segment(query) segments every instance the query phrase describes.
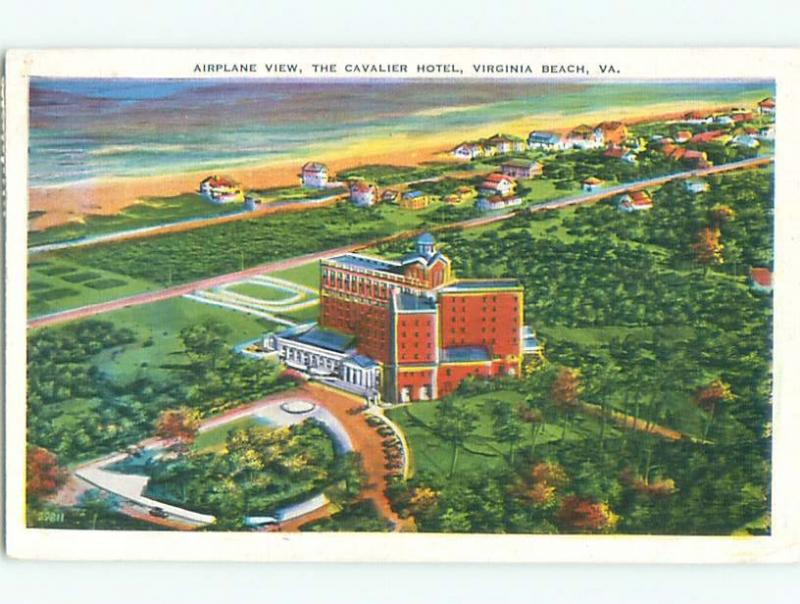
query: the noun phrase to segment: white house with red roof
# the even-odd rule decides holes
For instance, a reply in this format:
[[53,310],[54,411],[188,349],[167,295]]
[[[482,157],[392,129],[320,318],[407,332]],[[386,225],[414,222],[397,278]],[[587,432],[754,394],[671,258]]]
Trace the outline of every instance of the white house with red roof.
[[582,180],[582,190],[585,192],[595,192],[599,190],[606,182],[596,177],[590,177]]
[[755,267],[750,269],[750,285],[752,290],[762,293],[768,293],[772,291],[773,287],[772,273],[769,269],[761,267]]
[[495,196],[506,197],[512,195],[516,189],[516,181],[511,177],[507,175],[498,173],[494,173],[487,176],[478,188],[480,193],[488,197]]
[[308,162],[302,166],[300,175],[302,187],[308,188],[323,189],[327,187],[329,178],[328,170],[326,165],[318,162]]
[[215,176],[209,176],[202,180],[199,187],[199,193],[213,203],[218,204],[244,202],[244,195],[241,186],[235,181],[228,177],[213,175]]
[[349,187],[350,201],[355,205],[359,207],[368,207],[374,205],[377,201],[377,187],[373,184],[362,181],[355,181],[350,183]]
[[652,198],[648,192],[644,190],[632,191],[621,196],[618,200],[617,206],[620,211],[629,212],[648,210],[652,208],[653,206]]
[[757,109],[760,114],[765,115],[771,115],[775,114],[776,106],[775,99],[771,97],[767,97],[759,102],[757,105]]

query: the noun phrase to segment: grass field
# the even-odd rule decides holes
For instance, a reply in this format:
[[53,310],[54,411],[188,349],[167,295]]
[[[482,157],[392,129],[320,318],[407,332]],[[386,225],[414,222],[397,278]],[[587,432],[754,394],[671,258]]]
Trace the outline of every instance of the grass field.
[[233,213],[241,210],[241,204],[219,205],[211,204],[198,194],[188,193],[183,195],[161,198],[147,198],[132,205],[111,216],[102,216],[92,215],[86,216],[82,222],[75,222],[39,231],[29,232],[28,245],[33,246],[72,240],[84,237],[134,229],[182,220]]
[[289,269],[267,273],[271,277],[278,278],[319,290],[320,280],[320,266],[318,261],[314,261]]
[[232,421],[200,433],[196,437],[192,448],[196,451],[208,452],[221,450],[225,445],[227,437],[230,432],[255,426],[263,426],[264,422],[253,416],[247,416]]
[[81,265],[54,257],[47,258],[29,263],[28,314],[33,317],[53,312],[153,290],[160,287],[144,280],[121,276],[115,273],[96,268],[88,270]]
[[176,366],[185,364],[187,360],[182,351],[180,332],[183,328],[208,320],[219,322],[231,329],[225,343],[232,345],[254,338],[275,328],[271,323],[249,315],[181,298],[174,298],[146,305],[124,309],[102,315],[101,320],[111,320],[117,327],[132,329],[137,341],[130,345],[102,352],[98,357],[98,364],[101,370],[120,380],[134,379],[141,371],[150,375],[176,370]]
[[[434,433],[438,402],[414,404],[390,410],[387,414],[389,418],[399,424],[405,433],[412,451],[412,458],[414,471],[442,475],[448,475],[452,456],[451,444]],[[474,433],[467,439],[466,446],[459,453],[456,473],[485,468],[490,465],[498,467],[507,463],[506,459],[509,451],[509,445],[496,439],[492,433],[491,417],[485,408],[486,400],[497,399],[514,406],[521,403],[525,396],[515,391],[499,391],[467,397],[459,397],[458,404],[474,412],[479,418]],[[596,438],[599,432],[599,422],[594,418],[577,415],[566,433],[566,440]],[[536,446],[561,439],[562,425],[547,424],[536,440]],[[516,448],[532,445],[531,433],[526,430]],[[606,434],[614,434],[614,429],[607,425]]]
[[264,284],[245,282],[226,287],[226,289],[232,292],[268,301],[279,301],[288,299],[294,297],[296,294]]

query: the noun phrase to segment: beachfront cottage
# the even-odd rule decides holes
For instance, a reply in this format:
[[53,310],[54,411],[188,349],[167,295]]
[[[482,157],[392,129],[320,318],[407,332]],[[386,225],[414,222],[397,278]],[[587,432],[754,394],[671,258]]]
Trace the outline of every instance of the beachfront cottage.
[[327,187],[329,177],[328,170],[326,165],[318,162],[308,162],[302,166],[300,178],[302,186],[306,188],[323,189]]
[[757,109],[760,114],[765,115],[775,115],[776,107],[775,98],[769,97],[760,101],[757,105]]
[[632,212],[652,209],[653,205],[652,199],[649,193],[644,190],[639,191],[633,191],[622,195],[618,200],[617,206],[620,211],[627,212]]
[[528,148],[552,151],[553,150],[562,150],[565,146],[564,142],[558,134],[547,132],[531,131],[528,137]]
[[693,135],[691,131],[687,130],[680,130],[675,134],[674,138],[674,142],[682,144],[687,142],[691,139]]
[[373,184],[358,180],[350,183],[349,187],[350,201],[355,205],[359,207],[370,207],[376,203],[378,194],[377,187]]
[[430,200],[428,196],[417,190],[411,190],[404,192],[400,198],[399,204],[402,208],[410,210],[418,210],[427,208],[430,203]]
[[230,178],[218,176],[209,176],[200,182],[199,193],[212,203],[217,204],[235,203],[244,201],[244,195],[240,185]]
[[685,114],[682,121],[689,124],[696,124],[698,125],[711,123],[713,121],[713,117],[709,115],[699,111],[693,111]]
[[501,173],[516,179],[531,179],[541,175],[543,171],[542,163],[525,160],[512,160],[501,164]]
[[566,139],[568,147],[579,149],[594,149],[602,147],[604,143],[603,133],[602,129],[596,129],[584,124],[578,126],[569,132]]
[[701,193],[705,192],[709,190],[709,184],[705,181],[701,179],[689,179],[684,182],[684,189],[688,192],[695,194]]
[[459,160],[465,161],[469,161],[473,159],[476,155],[474,155],[475,146],[467,143],[462,143],[451,150],[451,155]]
[[516,183],[514,179],[504,174],[494,173],[487,176],[478,188],[479,193],[489,197],[497,195],[503,197],[512,195],[516,189]]
[[513,196],[504,197],[497,195],[496,196],[484,197],[477,200],[476,204],[476,208],[485,212],[505,209],[511,207],[522,205],[522,199],[518,196],[511,195]]
[[771,271],[769,269],[761,267],[756,267],[750,269],[750,286],[752,290],[761,293],[767,293],[771,292],[773,288],[772,275]]
[[504,135],[498,133],[489,138],[486,142],[488,145],[497,149],[497,153],[502,154],[507,154],[513,152],[515,140],[511,137]]
[[582,190],[585,192],[595,192],[599,190],[605,183],[604,181],[598,178],[594,177],[589,177],[582,181]]
[[628,137],[628,130],[625,124],[619,121],[606,121],[599,123],[595,130],[601,133],[603,142],[606,144],[619,145],[625,141]]
[[748,148],[756,148],[760,146],[760,143],[758,139],[751,135],[739,135],[732,138],[731,144],[736,146]]
[[382,193],[381,197],[381,201],[385,203],[397,203],[399,195],[398,191],[394,190],[387,189]]

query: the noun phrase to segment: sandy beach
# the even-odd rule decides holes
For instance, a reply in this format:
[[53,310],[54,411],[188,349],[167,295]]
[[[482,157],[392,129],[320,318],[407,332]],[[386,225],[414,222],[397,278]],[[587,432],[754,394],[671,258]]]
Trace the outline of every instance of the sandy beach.
[[[487,137],[497,132],[524,137],[533,129],[563,132],[583,123],[594,125],[600,121],[619,120],[628,123],[674,119],[691,110],[719,111],[742,102],[732,102],[727,105],[685,102],[653,104],[627,108],[568,115],[537,115],[508,122],[490,123],[464,130],[452,130],[423,136],[400,133],[388,137],[345,141],[338,147],[318,147],[305,156],[219,171],[236,179],[248,190],[297,185],[300,166],[307,160],[323,161],[335,175],[337,171],[369,164],[383,164],[413,166],[432,161],[452,161],[447,152],[461,141]],[[87,215],[111,215],[147,197],[164,197],[195,191],[200,180],[208,175],[207,171],[142,177],[99,180],[69,186],[32,187],[29,192],[29,211],[43,213],[31,221],[30,229],[39,230],[78,220]],[[753,99],[749,106],[759,99]]]

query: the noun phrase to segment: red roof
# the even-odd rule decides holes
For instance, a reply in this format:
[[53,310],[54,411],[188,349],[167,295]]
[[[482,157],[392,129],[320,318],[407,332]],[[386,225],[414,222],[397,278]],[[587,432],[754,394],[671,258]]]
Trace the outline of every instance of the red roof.
[[697,134],[692,137],[690,142],[695,143],[706,143],[711,141],[725,134],[725,132],[720,130],[714,130]]
[[327,170],[326,165],[316,162],[309,162],[304,164],[302,168],[302,172],[319,172]]
[[672,149],[669,155],[672,159],[678,160],[682,159],[687,152],[686,148],[681,147],[677,147]]
[[502,181],[508,181],[513,183],[513,179],[506,175],[497,173],[493,173],[485,177],[485,182],[498,183]]
[[374,185],[362,181],[358,181],[350,184],[350,190],[357,192],[368,192],[374,189]]
[[732,119],[737,123],[741,122],[748,121],[752,118],[752,114],[746,113],[736,113],[731,115]]
[[692,136],[692,132],[687,130],[681,130],[683,131],[678,131],[675,136],[676,139],[681,138],[679,139],[687,140],[691,138]]
[[703,113],[699,111],[688,112],[684,117],[687,119],[707,119],[708,116]]
[[775,101],[772,97],[768,97],[759,102],[758,105],[759,107],[774,108],[775,106]]
[[210,187],[214,188],[225,187],[234,187],[238,184],[231,179],[226,177],[210,176],[202,181],[203,185],[207,183]]
[[700,160],[704,159],[704,153],[700,151],[692,150],[685,150],[685,152],[683,155],[683,159],[688,160]]
[[625,153],[625,149],[618,147],[609,147],[603,154],[604,157],[613,158],[621,158]]
[[628,194],[634,204],[640,205],[644,202],[651,203],[651,198],[648,192],[643,190],[639,191],[633,191]]
[[604,181],[595,177],[590,177],[583,180],[583,184],[595,185],[596,184],[602,184]]
[[750,271],[751,278],[753,282],[760,286],[765,287],[772,287],[772,274],[769,269],[765,268],[752,268]]

